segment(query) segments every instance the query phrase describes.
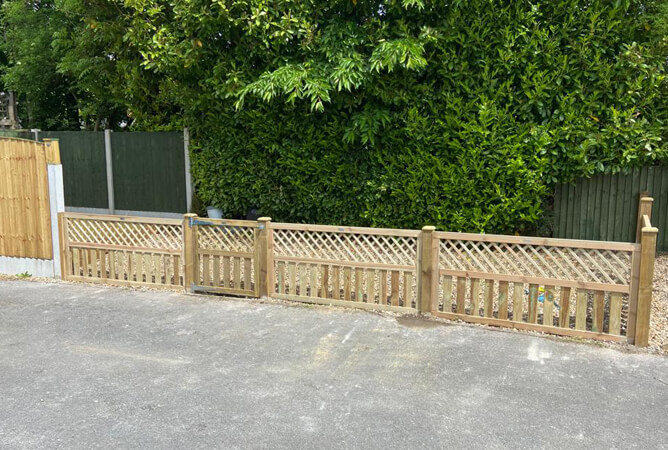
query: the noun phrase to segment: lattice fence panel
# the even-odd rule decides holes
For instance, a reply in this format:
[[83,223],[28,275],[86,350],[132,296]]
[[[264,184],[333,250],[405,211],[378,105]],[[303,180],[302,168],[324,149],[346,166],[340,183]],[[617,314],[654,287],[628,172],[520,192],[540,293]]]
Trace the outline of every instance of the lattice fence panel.
[[182,250],[182,233],[181,226],[177,224],[146,223],[131,221],[110,221],[93,219],[67,218],[68,241],[72,243],[113,245],[131,248],[137,247],[167,250]]
[[214,225],[200,225],[198,228],[198,248],[205,250],[220,250],[233,252],[252,253],[254,248],[254,232],[255,228],[242,226]]
[[440,241],[440,268],[461,271],[473,271],[493,274],[518,275],[564,280],[623,285],[630,285],[632,251],[591,249],[523,244],[515,244],[446,239]]
[[339,261],[343,263],[363,263],[400,265],[407,266],[416,264],[417,248],[417,238],[413,237],[352,233],[344,233],[279,229],[274,229],[274,251],[276,257],[289,257]]

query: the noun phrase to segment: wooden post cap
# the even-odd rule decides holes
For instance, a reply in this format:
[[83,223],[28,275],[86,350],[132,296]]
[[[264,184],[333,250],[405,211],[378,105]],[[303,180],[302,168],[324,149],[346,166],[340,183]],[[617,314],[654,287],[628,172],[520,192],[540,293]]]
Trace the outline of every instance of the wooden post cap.
[[432,232],[436,230],[435,226],[423,226],[421,231]]
[[270,222],[272,219],[269,217],[261,217],[257,219],[257,221],[262,222]]

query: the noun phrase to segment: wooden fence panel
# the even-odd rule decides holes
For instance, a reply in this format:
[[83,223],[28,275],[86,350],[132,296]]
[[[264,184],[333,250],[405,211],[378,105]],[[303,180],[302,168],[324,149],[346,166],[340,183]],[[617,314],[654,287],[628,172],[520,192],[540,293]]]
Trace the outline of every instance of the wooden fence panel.
[[23,257],[43,259],[52,259],[53,255],[48,184],[47,164],[45,145],[28,140],[4,138],[0,140],[0,256]]
[[417,307],[417,261],[418,231],[289,224],[271,224],[271,238],[276,277],[271,283],[273,297],[297,301],[363,308],[414,312]]
[[185,165],[183,132],[118,132],[111,134],[114,178],[115,209],[122,210],[172,212],[181,213],[186,212]]
[[557,186],[555,193],[553,236],[561,238],[585,239],[610,241],[635,242],[638,201],[640,191],[647,191],[654,199],[652,222],[659,230],[657,237],[657,250],[668,251],[668,166],[652,166],[634,169],[628,174],[609,174],[597,175],[589,179],[580,179],[574,184],[562,184]]
[[639,256],[641,244],[601,242],[437,232],[433,235],[439,242],[439,254],[438,269],[442,291],[435,293],[438,300],[433,303],[433,313],[438,316],[472,322],[540,331],[549,333],[624,342],[627,331],[632,335],[630,321],[636,320],[632,314],[633,260]]
[[84,131],[39,131],[39,139],[47,138],[58,139],[61,155],[65,201],[66,206],[107,209],[108,205],[105,155],[104,132]]
[[69,280],[130,286],[140,286],[176,288],[184,285],[182,253],[183,243],[181,221],[176,219],[162,219],[70,213],[60,213],[63,278]]

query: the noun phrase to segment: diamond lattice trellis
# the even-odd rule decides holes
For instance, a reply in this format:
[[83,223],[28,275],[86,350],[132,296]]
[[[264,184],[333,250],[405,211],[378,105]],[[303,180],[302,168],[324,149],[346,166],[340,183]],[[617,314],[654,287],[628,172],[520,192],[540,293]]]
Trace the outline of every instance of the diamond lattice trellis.
[[409,266],[416,264],[417,246],[417,238],[413,237],[351,233],[343,233],[278,229],[274,229],[274,252],[277,257],[290,257],[329,260],[354,263],[388,264]]
[[177,224],[168,224],[146,223],[131,221],[111,221],[91,219],[67,218],[68,241],[72,243],[99,244],[121,246],[130,248],[135,247],[175,250],[182,250],[182,235],[181,226]]
[[252,253],[254,248],[254,227],[218,225],[198,225],[198,248],[208,250],[220,250],[233,252]]
[[624,285],[630,284],[631,262],[632,252],[628,251],[579,248],[522,244],[515,244],[448,239],[440,241],[440,268],[445,269],[509,275],[520,275],[553,279]]

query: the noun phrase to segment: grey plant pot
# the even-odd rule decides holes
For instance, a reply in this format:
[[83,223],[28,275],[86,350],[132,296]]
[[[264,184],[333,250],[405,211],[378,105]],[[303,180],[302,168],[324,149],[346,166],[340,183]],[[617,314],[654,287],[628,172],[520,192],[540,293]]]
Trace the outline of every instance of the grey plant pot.
[[218,219],[222,219],[223,217],[223,211],[220,209],[215,207],[209,206],[205,209],[207,210],[207,215],[209,218]]

